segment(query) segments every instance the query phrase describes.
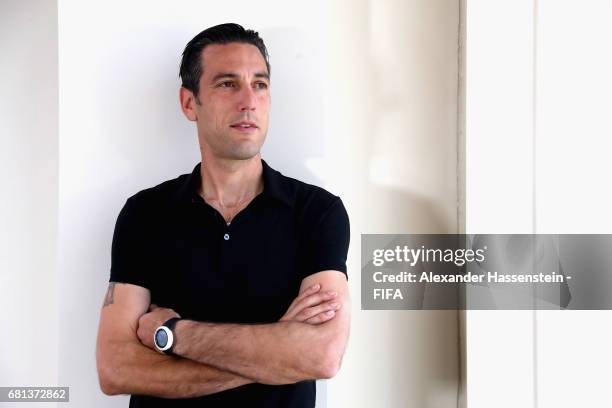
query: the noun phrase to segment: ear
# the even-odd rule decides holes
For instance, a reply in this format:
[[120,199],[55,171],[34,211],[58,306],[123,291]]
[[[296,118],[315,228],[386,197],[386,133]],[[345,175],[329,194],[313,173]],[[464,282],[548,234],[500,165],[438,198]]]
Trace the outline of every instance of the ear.
[[183,87],[181,87],[179,91],[179,96],[181,108],[184,114],[188,120],[192,121],[196,121],[197,117],[195,107],[196,102],[194,94],[189,90]]

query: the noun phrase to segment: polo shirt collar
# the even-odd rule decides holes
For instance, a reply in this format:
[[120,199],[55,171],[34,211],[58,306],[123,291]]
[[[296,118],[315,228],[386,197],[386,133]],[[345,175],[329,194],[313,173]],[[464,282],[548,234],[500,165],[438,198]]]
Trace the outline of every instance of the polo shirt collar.
[[[293,208],[294,201],[293,196],[289,190],[287,183],[284,182],[284,176],[279,172],[272,168],[262,158],[262,167],[264,187],[262,195],[278,201]],[[179,200],[183,201],[190,202],[199,197],[198,191],[201,181],[201,162],[196,165],[191,173],[179,187],[178,196]]]

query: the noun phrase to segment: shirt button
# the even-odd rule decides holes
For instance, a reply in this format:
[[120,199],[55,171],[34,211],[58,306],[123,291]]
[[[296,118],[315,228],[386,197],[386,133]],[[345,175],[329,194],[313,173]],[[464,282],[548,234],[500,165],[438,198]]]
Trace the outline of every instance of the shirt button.
[[230,239],[230,237],[228,233],[224,234],[224,240],[226,240],[226,241]]

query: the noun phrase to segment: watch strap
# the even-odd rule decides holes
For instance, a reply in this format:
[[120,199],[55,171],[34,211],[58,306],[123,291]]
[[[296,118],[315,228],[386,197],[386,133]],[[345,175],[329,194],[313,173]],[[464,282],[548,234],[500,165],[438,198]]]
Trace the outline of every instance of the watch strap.
[[176,324],[182,318],[178,317],[174,317],[169,319],[162,325],[173,331]]
[[177,322],[182,319],[179,317],[173,317],[164,322],[162,326],[164,326],[168,328],[172,333],[173,340],[172,341],[172,345],[167,350],[163,350],[162,352],[168,355],[176,355],[173,351],[174,346],[176,342],[176,335],[174,331],[175,326]]

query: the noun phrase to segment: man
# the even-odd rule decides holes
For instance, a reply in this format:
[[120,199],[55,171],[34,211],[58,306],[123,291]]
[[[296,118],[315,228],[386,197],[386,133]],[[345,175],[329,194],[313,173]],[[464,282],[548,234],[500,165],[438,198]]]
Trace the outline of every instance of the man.
[[265,45],[257,33],[235,24],[224,24],[204,30],[187,44],[181,64],[180,105],[185,116],[196,123],[202,159],[192,172],[131,196],[119,214],[113,238],[110,284],[102,307],[96,355],[101,389],[108,395],[131,394],[130,407],[194,406],[203,407],[314,407],[316,379],[331,378],[339,369],[349,332],[350,310],[346,276],[346,258],[349,240],[348,216],[340,199],[324,190],[281,175],[260,158],[260,149],[267,133],[270,98],[270,69]]

